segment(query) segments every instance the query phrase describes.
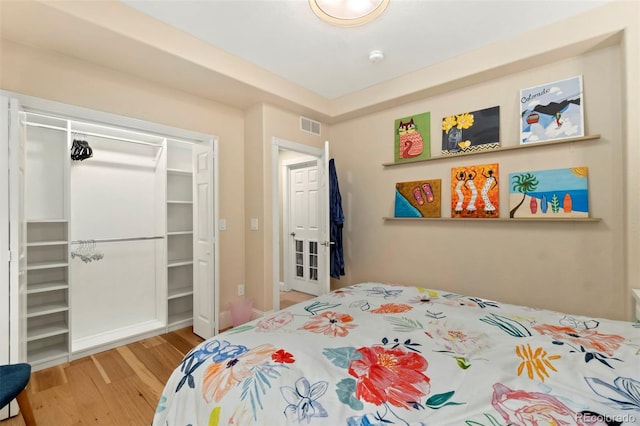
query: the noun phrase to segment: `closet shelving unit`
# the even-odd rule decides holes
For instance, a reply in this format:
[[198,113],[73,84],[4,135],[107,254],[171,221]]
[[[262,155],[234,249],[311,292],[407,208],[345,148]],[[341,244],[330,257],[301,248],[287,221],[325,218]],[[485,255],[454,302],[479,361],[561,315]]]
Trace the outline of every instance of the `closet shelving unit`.
[[27,226],[27,309],[26,313],[27,321],[27,361],[36,364],[68,356],[68,338],[69,330],[68,313],[69,309],[68,296],[68,261],[67,257],[68,247],[68,228],[66,220],[50,220],[46,221],[28,221]]
[[67,216],[67,194],[65,190],[68,175],[65,170],[66,158],[67,127],[64,121],[32,115],[27,115],[27,133],[29,141],[26,147],[25,166],[26,170],[25,183],[29,194],[35,194],[25,199],[26,230],[26,308],[24,313],[26,326],[26,361],[35,366],[68,361],[70,344],[69,297],[69,227]]
[[187,326],[192,323],[193,315],[193,269],[194,265],[193,248],[193,170],[192,149],[190,145],[176,141],[167,140],[167,147],[167,277],[168,329],[171,330]]
[[[27,107],[11,97],[10,124],[15,126],[9,136],[9,181],[15,208],[9,213],[11,272],[9,285],[11,306],[18,306],[9,313],[9,322],[18,331],[12,334],[10,343],[16,362],[27,362],[37,371],[138,339],[193,325],[194,332],[206,338],[216,332],[216,250],[213,224],[217,219],[215,188],[215,176],[217,141],[214,137],[123,117],[114,116],[26,97],[33,105]],[[70,153],[75,140],[89,142],[94,155],[82,161],[72,161]],[[97,250],[92,256],[83,258],[84,242],[93,243],[87,250]],[[49,108],[62,114],[42,112],[40,108]],[[69,116],[89,117],[89,121],[73,119]]]

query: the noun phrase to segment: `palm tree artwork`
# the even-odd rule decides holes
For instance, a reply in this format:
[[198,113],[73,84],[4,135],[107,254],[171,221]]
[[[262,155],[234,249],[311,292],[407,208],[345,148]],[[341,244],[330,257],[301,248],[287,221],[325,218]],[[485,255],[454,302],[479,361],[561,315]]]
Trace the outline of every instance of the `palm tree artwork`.
[[518,192],[523,194],[522,200],[515,206],[510,210],[510,218],[514,218],[516,212],[521,206],[524,202],[528,193],[532,192],[536,190],[539,182],[534,174],[526,172],[526,173],[520,174],[513,176],[512,182],[512,188],[513,192]]
[[584,166],[557,169],[530,171],[522,171],[509,174],[510,195],[509,193],[510,218],[568,219],[589,218],[588,167]]

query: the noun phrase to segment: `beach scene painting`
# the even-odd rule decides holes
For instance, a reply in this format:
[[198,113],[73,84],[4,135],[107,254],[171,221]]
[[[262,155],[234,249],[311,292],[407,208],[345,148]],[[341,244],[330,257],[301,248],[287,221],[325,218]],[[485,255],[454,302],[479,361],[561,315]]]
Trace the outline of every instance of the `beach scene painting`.
[[588,167],[572,167],[568,168],[534,171],[527,171],[509,174],[510,191],[509,196],[510,218],[528,218],[551,219],[564,218],[568,219],[589,217],[588,188]]
[[430,180],[425,180],[396,183],[395,202],[394,217],[437,218],[441,217],[441,179],[432,179]]
[[521,90],[520,94],[521,110],[520,144],[529,144],[584,136],[583,90],[582,75],[571,78]]

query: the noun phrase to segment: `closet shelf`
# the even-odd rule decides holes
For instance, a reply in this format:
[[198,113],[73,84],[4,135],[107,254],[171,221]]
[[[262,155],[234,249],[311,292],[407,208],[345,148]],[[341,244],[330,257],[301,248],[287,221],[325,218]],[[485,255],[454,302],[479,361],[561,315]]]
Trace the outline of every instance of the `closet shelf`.
[[170,268],[171,267],[175,267],[187,265],[191,265],[194,263],[193,260],[194,259],[185,259],[181,260],[171,260],[169,261],[167,266]]
[[35,350],[29,350],[28,352],[27,361],[32,364],[39,364],[59,358],[68,356],[68,351],[66,342],[62,342],[64,343],[59,343]]
[[57,290],[68,289],[68,283],[63,281],[57,281],[53,282],[49,282],[33,284],[27,284],[27,294],[33,294],[52,291]]
[[167,172],[168,174],[179,175],[183,175],[190,176],[194,173],[190,170],[182,169],[171,168],[167,168]]
[[28,247],[52,246],[67,245],[69,241],[63,240],[60,240],[56,241],[40,241],[30,242],[25,245]]
[[57,321],[59,322],[52,323],[42,326],[37,327],[29,328],[27,332],[27,342],[42,339],[49,337],[68,333],[69,330],[67,324],[63,321]]
[[30,219],[26,220],[27,224],[48,223],[68,223],[68,219]]
[[48,303],[37,305],[27,307],[27,318],[29,318],[46,315],[54,313],[68,311],[68,305],[64,302],[55,302],[53,303]]
[[169,315],[168,322],[168,326],[175,326],[181,323],[189,323],[192,321],[193,317],[193,312],[191,311],[183,311],[185,312],[180,312],[172,314]]
[[460,157],[464,157],[472,155],[493,154],[500,152],[521,149],[537,148],[547,146],[575,142],[580,142],[598,139],[602,136],[599,134],[594,134],[581,137],[570,138],[545,142],[534,143],[530,143],[522,145],[507,146],[490,150],[456,154],[448,155],[442,155],[434,157],[417,159],[413,160],[408,160],[400,162],[384,163],[381,165],[384,167],[399,166],[409,164],[419,163],[429,161],[455,159]]
[[489,223],[494,222],[500,222],[502,223],[507,222],[511,223],[526,222],[572,222],[600,222],[602,218],[573,218],[569,219],[565,218],[449,218],[445,217],[437,218],[388,217],[387,217],[383,217],[383,220],[388,221],[409,221],[407,222],[416,221],[451,221],[455,222],[476,221],[480,221]]
[[168,295],[168,300],[180,298],[193,295],[193,286],[186,286],[182,288],[170,289]]
[[188,205],[189,204],[193,204],[193,201],[187,200],[167,200],[167,204],[184,204]]
[[27,265],[27,270],[52,269],[51,268],[65,267],[69,265],[67,261],[60,260],[58,261],[36,262]]

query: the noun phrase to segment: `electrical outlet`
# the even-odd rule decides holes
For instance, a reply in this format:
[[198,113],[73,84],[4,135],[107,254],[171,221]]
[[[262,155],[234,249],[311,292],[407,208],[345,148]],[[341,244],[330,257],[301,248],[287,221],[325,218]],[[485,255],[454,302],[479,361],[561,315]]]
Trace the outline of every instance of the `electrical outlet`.
[[238,296],[243,296],[245,292],[245,285],[243,284],[239,284],[238,287]]

